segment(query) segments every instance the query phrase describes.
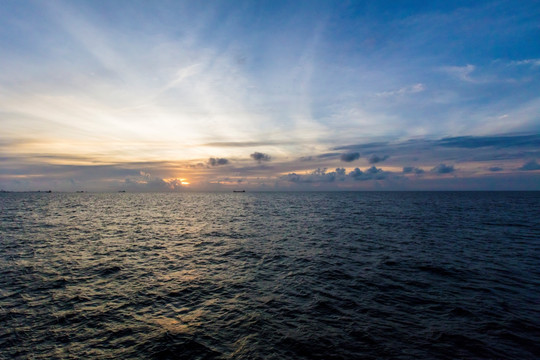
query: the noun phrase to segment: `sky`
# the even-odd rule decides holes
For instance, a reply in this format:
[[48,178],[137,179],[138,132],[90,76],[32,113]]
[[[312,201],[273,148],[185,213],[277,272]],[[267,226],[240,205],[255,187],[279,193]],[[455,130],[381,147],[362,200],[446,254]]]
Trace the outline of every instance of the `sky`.
[[0,188],[7,191],[120,191],[345,190],[540,190],[540,1],[180,1],[54,1],[0,0]]

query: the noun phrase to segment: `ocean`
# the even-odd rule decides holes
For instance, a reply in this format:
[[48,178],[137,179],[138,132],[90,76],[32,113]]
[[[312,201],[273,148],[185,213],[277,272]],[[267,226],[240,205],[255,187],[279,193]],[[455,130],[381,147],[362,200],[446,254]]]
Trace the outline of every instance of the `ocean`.
[[0,359],[536,359],[540,358],[540,192],[233,192],[229,193],[0,193]]

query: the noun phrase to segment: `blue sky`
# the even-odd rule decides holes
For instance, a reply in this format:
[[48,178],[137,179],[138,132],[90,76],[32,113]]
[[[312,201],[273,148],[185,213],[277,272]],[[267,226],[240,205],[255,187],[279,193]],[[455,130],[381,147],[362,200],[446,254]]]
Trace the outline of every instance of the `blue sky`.
[[253,190],[540,190],[540,4],[536,1],[341,1],[112,1],[3,1],[0,10],[0,69],[0,188],[7,190],[109,191],[226,190],[241,188]]

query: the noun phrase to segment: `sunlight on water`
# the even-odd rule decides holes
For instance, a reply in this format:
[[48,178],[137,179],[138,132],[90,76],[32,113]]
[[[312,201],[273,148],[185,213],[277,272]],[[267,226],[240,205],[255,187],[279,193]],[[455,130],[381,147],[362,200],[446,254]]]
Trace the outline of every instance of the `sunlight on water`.
[[73,194],[1,193],[0,359],[53,358],[264,359],[489,358],[533,359],[539,357],[540,313],[537,294],[540,283],[540,193],[301,193]]

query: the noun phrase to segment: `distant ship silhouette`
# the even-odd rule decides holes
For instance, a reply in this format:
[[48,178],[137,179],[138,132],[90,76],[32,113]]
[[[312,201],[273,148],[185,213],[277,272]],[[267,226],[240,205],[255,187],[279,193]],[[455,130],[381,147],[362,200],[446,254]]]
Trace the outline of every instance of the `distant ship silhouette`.
[[233,190],[233,192],[238,193],[242,193],[246,191],[244,190]]

